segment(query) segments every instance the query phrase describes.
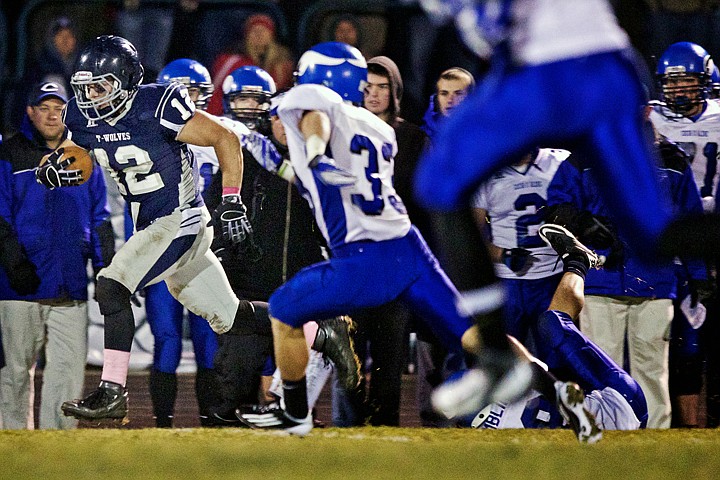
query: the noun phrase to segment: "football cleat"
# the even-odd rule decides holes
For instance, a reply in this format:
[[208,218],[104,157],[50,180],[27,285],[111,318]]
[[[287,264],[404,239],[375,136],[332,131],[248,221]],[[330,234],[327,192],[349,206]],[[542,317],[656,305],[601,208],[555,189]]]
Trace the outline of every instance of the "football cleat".
[[282,430],[289,434],[300,436],[306,436],[313,428],[313,420],[311,412],[303,419],[298,419],[292,418],[277,404],[272,404],[267,408],[258,406],[255,412],[252,408],[243,410],[238,408],[237,413],[239,420],[249,427],[255,429]]
[[603,264],[597,254],[578,241],[572,233],[562,226],[553,224],[544,224],[539,229],[539,234],[546,244],[553,248],[559,256],[564,262],[571,257],[576,258],[580,257],[587,260],[588,268],[598,268]]
[[311,349],[321,352],[324,358],[330,360],[335,366],[340,384],[349,391],[359,386],[361,366],[360,361],[354,350],[354,345],[350,333],[352,322],[350,318],[345,316],[340,316],[329,319],[318,321],[318,330]]
[[520,398],[528,392],[532,385],[533,375],[532,369],[529,363],[516,359],[507,370],[494,372],[495,368],[474,368],[469,370],[459,379],[448,381],[436,388],[432,395],[432,404],[435,409],[450,419],[477,413],[480,409],[491,403],[510,403]]
[[588,410],[585,405],[585,396],[583,391],[575,382],[563,382],[559,381],[554,384],[556,392],[556,404],[562,416],[574,431],[579,441],[583,443],[593,444],[602,439],[602,431],[595,418]]
[[125,421],[128,411],[128,393],[126,388],[114,382],[101,381],[98,388],[83,399],[76,399],[72,401],[67,401],[62,404],[61,409],[65,416],[71,416],[81,420],[119,419]]

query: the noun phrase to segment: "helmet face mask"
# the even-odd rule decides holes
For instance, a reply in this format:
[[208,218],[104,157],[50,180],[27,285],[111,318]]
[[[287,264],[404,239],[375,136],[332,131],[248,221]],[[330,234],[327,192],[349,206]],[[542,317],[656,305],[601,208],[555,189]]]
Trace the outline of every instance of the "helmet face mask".
[[210,75],[206,67],[194,60],[188,59],[177,59],[166,65],[158,75],[157,79],[157,83],[164,83],[177,82],[186,86],[192,100],[195,104],[196,108],[204,110],[205,109],[214,90]]
[[367,64],[363,56],[355,47],[339,42],[324,42],[314,46],[300,57],[295,75],[296,84],[315,84],[322,85],[336,92],[345,100],[357,105],[361,105],[364,99],[364,91],[367,84]]
[[71,84],[77,100],[77,105],[85,117],[90,120],[101,120],[115,116],[124,106],[129,96],[129,92],[121,88],[121,81],[112,73],[96,76],[88,71],[79,71],[74,73],[71,79]]
[[234,119],[243,123],[249,128],[268,134],[270,126],[270,98],[276,91],[274,80],[265,70],[254,66],[248,66],[236,69],[223,81],[223,104],[225,113]]
[[662,81],[662,94],[665,102],[672,111],[679,114],[687,113],[693,111],[695,107],[702,104],[708,96],[707,88],[705,84],[698,75],[681,73],[683,74],[666,74]]
[[144,70],[139,61],[137,51],[130,42],[121,37],[104,35],[96,38],[92,43],[81,52],[76,69],[71,78],[71,85],[75,94],[78,107],[81,113],[89,120],[104,120],[114,118],[122,113],[142,82]]

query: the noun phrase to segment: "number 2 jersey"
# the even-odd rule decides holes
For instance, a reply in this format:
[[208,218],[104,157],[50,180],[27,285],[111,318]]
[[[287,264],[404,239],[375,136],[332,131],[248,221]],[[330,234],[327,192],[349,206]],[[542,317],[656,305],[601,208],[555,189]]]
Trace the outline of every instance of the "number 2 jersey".
[[197,184],[197,166],[186,144],[177,140],[176,136],[194,114],[195,106],[189,98],[186,87],[178,83],[141,85],[122,116],[111,121],[86,119],[80,111],[74,98],[69,101],[65,109],[64,122],[71,133],[71,139],[80,146],[93,152],[98,163],[108,170],[129,206],[137,230],[142,230],[156,219],[168,215],[177,209],[201,206],[203,202]]
[[540,279],[559,272],[555,270],[557,257],[553,249],[545,244],[539,236],[538,229],[543,224],[540,210],[547,205],[547,189],[561,163],[569,156],[570,152],[556,149],[539,149],[536,156],[528,165],[504,167],[489,178],[478,190],[473,200],[473,207],[486,210],[490,222],[491,242],[502,249],[523,248],[530,250],[535,258],[531,268],[520,276],[504,264],[495,264],[495,271],[500,278],[513,279]]
[[[373,241],[389,240],[406,236],[411,225],[403,204],[392,184],[394,161],[397,147],[394,130],[390,126],[368,111],[344,102],[338,94],[324,86],[309,84],[296,86],[286,93],[278,108],[278,114],[286,130],[292,165],[295,171],[297,185],[304,197],[310,202],[316,221],[331,249],[352,242],[368,240]],[[328,115],[332,129],[326,154],[335,161],[337,167],[354,175],[357,180],[353,186],[344,187],[328,186],[317,179],[309,166],[310,161],[305,152],[305,139],[298,125],[305,111],[321,111]]]
[[718,159],[720,139],[720,103],[709,99],[703,112],[693,119],[675,115],[662,105],[655,106],[650,115],[650,119],[658,133],[677,144],[690,156],[692,171],[706,211],[712,211],[714,207],[713,197],[716,192],[719,177],[718,164]]

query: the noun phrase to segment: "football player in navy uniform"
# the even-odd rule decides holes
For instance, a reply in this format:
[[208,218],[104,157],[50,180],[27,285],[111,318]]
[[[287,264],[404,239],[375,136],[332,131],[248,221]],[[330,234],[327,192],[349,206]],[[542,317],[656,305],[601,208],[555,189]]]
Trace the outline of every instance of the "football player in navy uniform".
[[[153,366],[150,371],[149,387],[156,427],[167,428],[172,427],[177,390],[177,378],[176,371],[180,363],[183,346],[183,330],[184,308],[169,292],[164,281],[144,287],[146,315],[154,338]],[[209,410],[217,403],[217,382],[213,368],[214,355],[217,350],[217,334],[213,332],[208,323],[198,315],[188,312],[189,331],[197,366],[195,378],[195,388],[201,425],[208,425]],[[157,83],[164,84],[175,82],[181,83],[187,87],[189,96],[197,109],[204,110],[214,88],[209,73],[205,67],[197,61],[183,58],[168,63],[158,74]],[[215,155],[208,163],[195,155],[200,175],[199,189],[203,195],[213,172],[219,171]]]
[[[418,231],[410,222],[402,202],[391,183],[397,147],[394,130],[372,113],[360,107],[367,78],[367,63],[356,48],[337,42],[317,44],[302,55],[298,64],[297,85],[286,94],[278,106],[278,114],[286,130],[297,186],[312,206],[315,217],[332,253],[331,259],[305,268],[272,294],[269,302],[277,362],[284,384],[284,408],[260,414],[243,414],[240,419],[256,428],[280,429],[303,436],[312,430],[312,417],[308,408],[305,373],[308,357],[302,326],[312,319],[380,305],[399,298],[421,317],[449,349],[480,353],[481,342],[471,317],[456,310],[457,293]],[[582,395],[567,396],[567,388],[558,388],[547,376],[541,381],[531,365],[518,359],[510,365],[513,382],[492,383],[487,371],[493,366],[475,372],[479,382],[493,384],[480,399],[474,393],[464,398],[470,411],[497,398],[516,397],[523,394],[534,380],[549,388],[575,417],[585,417],[576,424],[594,424],[594,420],[586,416]]]
[[[141,85],[144,73],[135,47],[125,39],[115,36],[99,36],[83,50],[71,80],[76,97],[69,102],[64,113],[65,124],[72,134],[72,142],[89,150],[115,180],[130,209],[136,232],[116,254],[111,264],[98,274],[96,294],[105,322],[104,366],[99,387],[86,398],[65,402],[62,406],[64,414],[87,419],[113,418],[124,419],[127,413],[127,391],[125,386],[134,328],[130,299],[131,293],[164,279],[172,295],[191,311],[205,318],[216,333],[248,334],[267,327],[263,305],[238,299],[232,291],[218,260],[210,250],[212,231],[207,225],[210,218],[197,186],[197,167],[186,143],[214,147],[222,173],[223,199],[214,214],[227,242],[240,243],[248,236],[250,228],[239,193],[243,170],[241,147],[237,136],[201,110],[197,110],[184,85],[178,83]],[[50,188],[74,184],[73,175],[78,171],[68,170],[65,162],[53,161],[37,169],[36,179]]]

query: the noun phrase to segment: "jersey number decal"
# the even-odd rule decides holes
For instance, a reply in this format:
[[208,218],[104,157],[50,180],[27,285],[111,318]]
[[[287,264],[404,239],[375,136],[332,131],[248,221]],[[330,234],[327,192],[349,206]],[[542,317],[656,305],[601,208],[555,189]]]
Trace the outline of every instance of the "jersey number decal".
[[[373,216],[380,215],[384,209],[385,203],[382,192],[382,183],[379,176],[379,169],[377,148],[367,136],[356,134],[352,139],[350,145],[350,151],[355,154],[361,155],[364,150],[368,153],[368,165],[365,169],[365,175],[371,186],[373,196],[372,200],[366,200],[362,194],[353,194],[351,197],[354,204],[360,207],[365,214]],[[385,161],[392,162],[392,145],[385,142],[382,146],[382,156]]]
[[529,226],[540,226],[542,222],[541,216],[537,213],[542,207],[546,206],[546,200],[540,195],[536,193],[529,193],[518,196],[514,204],[515,210],[521,212],[529,209],[527,207],[534,207],[534,213],[523,215],[518,218],[516,222],[516,234],[518,248],[535,248],[545,246],[545,244],[539,235],[529,235]]
[[171,105],[179,111],[182,119],[184,121],[190,118],[194,109],[194,105],[189,97],[188,89],[181,88],[179,91],[185,104],[184,106],[177,98],[172,98]]
[[153,163],[149,156],[148,152],[134,145],[125,145],[117,148],[114,156],[116,161],[120,166],[121,170],[117,171],[110,166],[109,158],[107,152],[101,148],[96,148],[92,150],[95,155],[99,164],[106,168],[114,180],[115,180],[122,195],[139,195],[155,191],[163,187],[164,183],[159,173],[149,174],[152,168]]

